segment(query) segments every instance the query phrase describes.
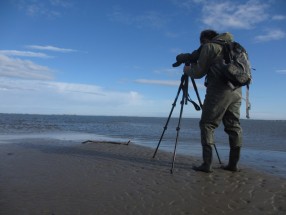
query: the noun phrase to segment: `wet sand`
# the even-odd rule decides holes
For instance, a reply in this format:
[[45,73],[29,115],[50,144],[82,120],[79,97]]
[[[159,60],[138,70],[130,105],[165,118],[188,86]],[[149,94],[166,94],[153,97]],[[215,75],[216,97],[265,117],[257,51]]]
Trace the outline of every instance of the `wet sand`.
[[177,154],[173,174],[170,174],[172,154],[159,150],[155,158],[151,158],[155,150],[130,143],[129,145],[104,142],[88,142],[84,143],[49,139],[23,139],[0,145],[0,214],[11,215],[60,215],[129,214],[190,214],[195,215],[206,214],[210,215],[235,214],[272,214],[278,215],[286,214],[286,179],[256,171],[244,165],[241,172],[235,173],[222,170],[218,163],[214,163],[214,172],[210,174],[195,172],[190,168],[196,164],[200,164],[201,159]]

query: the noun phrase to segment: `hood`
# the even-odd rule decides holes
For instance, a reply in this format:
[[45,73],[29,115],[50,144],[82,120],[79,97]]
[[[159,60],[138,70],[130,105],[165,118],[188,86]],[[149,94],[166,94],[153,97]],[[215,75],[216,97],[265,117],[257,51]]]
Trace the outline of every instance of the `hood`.
[[222,40],[232,42],[233,40],[233,35],[231,33],[228,32],[220,34],[214,38],[212,39],[217,40]]

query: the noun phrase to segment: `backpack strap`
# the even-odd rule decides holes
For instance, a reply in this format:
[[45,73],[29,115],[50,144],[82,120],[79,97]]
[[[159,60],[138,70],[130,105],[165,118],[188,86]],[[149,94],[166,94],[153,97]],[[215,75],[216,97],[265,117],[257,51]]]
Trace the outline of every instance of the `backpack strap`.
[[249,112],[251,108],[251,105],[249,101],[249,84],[247,84],[246,87],[246,100],[245,98],[246,102],[246,118],[249,119],[250,117]]
[[[213,62],[214,64],[219,63],[227,64],[231,62],[232,58],[231,49],[233,47],[231,47],[233,43],[231,42],[226,41],[224,40],[218,39],[216,40],[212,40],[211,43],[214,43],[219,45],[223,47],[222,48],[223,60],[220,59],[216,60]],[[226,84],[233,90],[237,89],[237,87],[233,85],[230,81],[225,78]]]
[[224,59],[226,63],[230,63],[232,59],[231,49],[233,45],[233,42],[223,40],[217,39],[219,40],[212,40],[211,43],[215,43],[220,45],[222,46],[223,58]]

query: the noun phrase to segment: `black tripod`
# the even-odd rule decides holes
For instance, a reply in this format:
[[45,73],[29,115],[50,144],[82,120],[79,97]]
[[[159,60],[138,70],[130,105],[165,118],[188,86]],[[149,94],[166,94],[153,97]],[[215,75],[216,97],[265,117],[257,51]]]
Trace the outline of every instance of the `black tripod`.
[[[181,120],[183,112],[183,108],[185,104],[186,105],[188,101],[192,103],[197,111],[198,111],[202,108],[202,104],[200,98],[197,88],[196,84],[193,78],[191,78],[192,83],[198,99],[200,106],[199,106],[192,100],[191,99],[188,93],[189,78],[187,74],[183,74],[181,78],[181,82],[176,96],[170,112],[167,121],[165,125],[159,141],[153,156],[154,159],[159,148],[161,142],[163,138],[164,134],[167,129],[168,124],[174,109],[176,105],[177,100],[181,91],[183,92],[181,102],[180,101],[181,106],[178,124],[176,130],[177,131],[175,144],[173,156],[172,165],[170,172],[173,173],[174,163],[176,155],[176,151],[179,135]],[[214,143],[214,147],[220,163],[221,165],[221,161],[217,150],[215,145]]]

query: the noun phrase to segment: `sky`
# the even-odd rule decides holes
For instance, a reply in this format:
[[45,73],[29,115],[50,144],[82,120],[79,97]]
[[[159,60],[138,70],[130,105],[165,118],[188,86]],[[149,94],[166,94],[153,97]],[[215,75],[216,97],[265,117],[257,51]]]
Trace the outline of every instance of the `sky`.
[[[0,113],[57,114],[168,117],[179,89],[183,66],[171,67],[179,53],[190,53],[199,47],[199,35],[203,29],[214,29],[220,33],[231,32],[235,40],[244,46],[248,52],[252,67],[253,80],[250,87],[251,119],[263,119],[286,120],[286,102],[285,98],[286,86],[286,1],[280,0],[132,0],[0,0]],[[183,117],[200,117],[202,111],[196,111],[190,102],[183,106]],[[204,99],[206,89],[203,84],[204,80],[200,79],[195,81],[199,90],[200,98]],[[179,117],[181,94],[180,92],[172,117]],[[194,101],[198,101],[191,83],[188,88],[189,95]],[[245,119],[245,104],[244,99],[241,108],[241,118]],[[245,98],[245,88],[242,94]]]

